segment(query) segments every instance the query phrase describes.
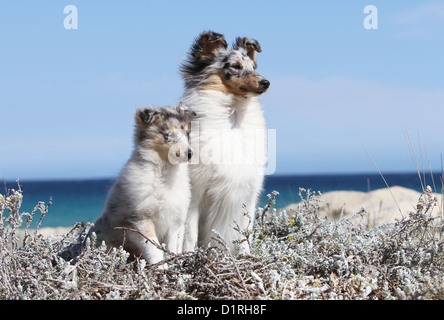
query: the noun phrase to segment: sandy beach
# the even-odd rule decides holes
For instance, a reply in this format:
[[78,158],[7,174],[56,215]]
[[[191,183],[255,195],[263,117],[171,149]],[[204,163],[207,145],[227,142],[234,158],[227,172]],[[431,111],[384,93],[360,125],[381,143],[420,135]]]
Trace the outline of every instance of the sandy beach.
[[39,233],[46,237],[52,235],[56,236],[60,235],[64,235],[69,232],[72,228],[73,227],[58,227],[54,228],[50,227],[47,227],[39,229]]
[[[389,222],[393,222],[404,217],[408,217],[410,211],[415,211],[421,195],[421,193],[410,189],[398,186],[394,186],[389,189],[385,188],[368,192],[348,191],[334,191],[325,193],[321,195],[322,204],[319,213],[333,219],[338,218],[342,212],[344,217],[349,216],[361,210],[361,207],[367,211],[366,218],[370,226],[375,226]],[[433,193],[432,196],[438,198],[438,204],[442,207],[442,194]],[[288,210],[297,206],[297,204],[291,204],[284,209]],[[438,212],[439,208],[435,208],[434,213]]]
[[[43,235],[44,238],[51,236],[53,237],[53,241],[55,241],[59,240],[70,231],[71,231],[73,227],[46,227],[42,228],[39,228],[38,233],[39,234]],[[19,241],[19,243],[21,243],[23,239],[25,234],[25,230],[21,229],[17,229],[17,234]],[[29,233],[34,235],[35,229],[30,229]]]

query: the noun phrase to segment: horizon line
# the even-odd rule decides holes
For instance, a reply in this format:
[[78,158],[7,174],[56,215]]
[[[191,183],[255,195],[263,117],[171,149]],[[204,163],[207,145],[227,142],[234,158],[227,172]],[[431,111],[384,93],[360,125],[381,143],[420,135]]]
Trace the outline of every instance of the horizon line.
[[[28,178],[6,179],[5,178],[1,179],[2,183],[16,183],[17,181],[22,182],[65,182],[88,181],[109,180],[113,180],[117,179],[118,175],[113,176],[83,177],[66,177],[38,178]],[[363,175],[376,176],[380,176],[380,172],[367,172],[364,171],[360,172],[310,172],[306,173],[298,172],[280,173],[276,173],[269,175],[265,175],[265,179],[268,177],[288,177],[293,176],[298,177],[321,176],[358,176]],[[391,171],[383,173],[383,175],[418,175],[417,171],[412,170],[410,171]],[[444,173],[438,170],[432,172],[433,175],[444,175]],[[422,172],[420,176],[430,176],[431,172]]]

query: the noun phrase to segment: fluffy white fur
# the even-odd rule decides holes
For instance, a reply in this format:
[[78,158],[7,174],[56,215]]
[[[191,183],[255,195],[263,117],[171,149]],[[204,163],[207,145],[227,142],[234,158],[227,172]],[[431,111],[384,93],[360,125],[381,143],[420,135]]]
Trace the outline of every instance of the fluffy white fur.
[[186,225],[184,251],[195,249],[195,245],[206,246],[212,243],[213,229],[219,234],[230,249],[234,249],[233,240],[241,238],[240,233],[234,229],[238,226],[243,229],[252,227],[258,198],[262,188],[264,172],[266,137],[266,126],[261,105],[258,101],[256,94],[248,94],[244,96],[238,96],[215,90],[192,88],[185,92],[182,103],[190,107],[197,114],[191,132],[191,138],[192,146],[195,152],[194,161],[189,165],[192,189],[192,197]]

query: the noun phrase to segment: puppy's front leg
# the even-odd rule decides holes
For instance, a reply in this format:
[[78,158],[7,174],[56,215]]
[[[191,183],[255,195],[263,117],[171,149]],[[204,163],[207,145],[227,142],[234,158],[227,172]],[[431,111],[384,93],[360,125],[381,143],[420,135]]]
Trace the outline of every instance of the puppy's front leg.
[[[156,234],[155,226],[151,219],[146,219],[138,222],[137,228],[143,235],[147,237],[145,238],[140,235],[134,232],[129,232],[127,238],[133,245],[137,246],[142,254],[142,258],[144,258],[148,263],[152,264],[156,264],[164,259],[163,251],[157,246],[152,243],[146,239],[147,238],[154,242],[160,246],[159,241]],[[166,264],[163,264],[158,267],[162,269],[167,269]]]

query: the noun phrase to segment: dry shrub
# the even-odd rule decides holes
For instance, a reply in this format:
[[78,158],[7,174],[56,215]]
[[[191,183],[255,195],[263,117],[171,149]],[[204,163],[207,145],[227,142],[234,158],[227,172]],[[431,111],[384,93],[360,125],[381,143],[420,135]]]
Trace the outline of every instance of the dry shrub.
[[[317,215],[322,199],[321,194],[300,188],[301,203],[292,212],[278,211],[273,208],[278,196],[277,191],[269,195],[269,205],[258,209],[252,231],[240,230],[250,249],[249,253],[243,252],[240,242],[238,255],[232,255],[216,232],[213,237],[219,245],[175,255],[164,250],[168,270],[161,270],[155,265],[147,265],[144,260],[132,259],[122,248],[107,250],[104,245],[96,246],[94,233],[90,232],[91,224],[87,222],[77,223],[70,232],[59,238],[43,236],[37,232],[42,219],[48,212],[48,205],[40,202],[32,213],[19,212],[23,196],[19,186],[18,190],[11,190],[4,196],[0,196],[0,299],[444,299],[444,284],[443,225],[441,219],[433,213],[438,199],[432,199],[426,190],[419,200],[417,210],[402,220],[371,229],[365,227],[365,209],[350,217],[331,221]],[[30,221],[40,211],[39,223],[34,231],[29,229]],[[17,236],[19,232],[25,233],[21,241]]]

